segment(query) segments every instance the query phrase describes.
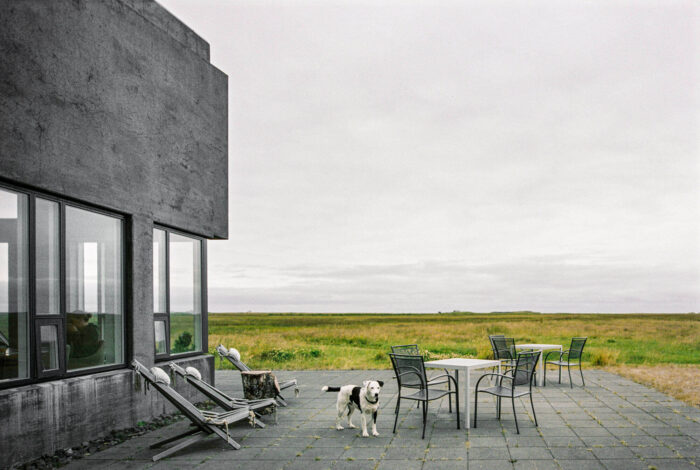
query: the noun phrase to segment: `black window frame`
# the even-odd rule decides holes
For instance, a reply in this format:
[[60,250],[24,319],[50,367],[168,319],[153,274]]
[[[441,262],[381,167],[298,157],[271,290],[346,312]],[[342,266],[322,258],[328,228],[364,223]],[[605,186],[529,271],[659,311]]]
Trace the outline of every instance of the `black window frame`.
[[[83,376],[125,368],[131,356],[131,311],[127,300],[130,294],[127,273],[130,262],[128,255],[129,251],[128,231],[129,221],[125,214],[109,209],[89,204],[73,199],[21,186],[10,182],[0,181],[0,189],[22,194],[28,197],[28,259],[27,276],[28,290],[29,374],[28,378],[6,379],[0,380],[0,390],[68,378]],[[65,210],[67,206],[111,217],[121,221],[121,258],[122,268],[121,272],[122,330],[122,362],[106,365],[68,371],[65,357],[67,322],[66,275]],[[59,284],[60,296],[59,303],[60,309],[58,314],[37,315],[36,310],[36,204],[37,198],[57,203],[59,207]],[[39,336],[40,326],[49,324],[59,324],[59,370],[42,371]]]
[[[163,362],[183,358],[197,356],[208,353],[208,330],[207,263],[207,239],[201,236],[157,223],[153,225],[153,230],[160,230],[165,232],[165,274],[166,297],[165,301],[166,313],[153,311],[153,351],[156,362]],[[200,349],[195,351],[171,354],[170,333],[170,233],[200,241],[200,269],[201,327]],[[155,325],[156,321],[164,321],[166,329],[165,333],[167,353],[156,354]]]

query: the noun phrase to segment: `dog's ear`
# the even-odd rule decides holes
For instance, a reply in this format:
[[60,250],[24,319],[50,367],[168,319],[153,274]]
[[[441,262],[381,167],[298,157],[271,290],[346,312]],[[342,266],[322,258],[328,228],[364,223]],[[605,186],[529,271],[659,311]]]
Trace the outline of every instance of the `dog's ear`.
[[364,382],[363,380],[363,388],[365,388],[369,385],[370,381],[365,380]]
[[378,383],[380,387],[383,387],[384,386],[384,382],[382,381],[377,381],[377,383]]

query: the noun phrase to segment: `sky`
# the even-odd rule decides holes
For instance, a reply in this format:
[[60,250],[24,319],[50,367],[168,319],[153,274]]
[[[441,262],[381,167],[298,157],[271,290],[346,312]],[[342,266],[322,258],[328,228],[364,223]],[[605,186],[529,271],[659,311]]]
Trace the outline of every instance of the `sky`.
[[211,62],[229,76],[229,240],[208,243],[209,310],[213,312],[417,312],[530,310],[544,312],[700,312],[700,4],[693,1],[405,1],[160,0],[161,4],[211,44]]

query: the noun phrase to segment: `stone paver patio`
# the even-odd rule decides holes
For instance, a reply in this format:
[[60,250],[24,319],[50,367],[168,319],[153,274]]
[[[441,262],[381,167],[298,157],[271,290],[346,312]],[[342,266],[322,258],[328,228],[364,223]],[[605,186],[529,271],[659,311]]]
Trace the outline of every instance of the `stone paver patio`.
[[[421,439],[421,413],[413,405],[402,406],[397,433],[392,434],[397,387],[390,371],[307,371],[278,373],[281,379],[295,377],[299,379],[301,395],[297,399],[289,392],[289,408],[279,408],[276,425],[273,417],[266,417],[266,429],[255,429],[242,425],[230,429],[231,436],[243,446],[240,450],[229,449],[220,439],[211,437],[155,464],[148,459],[158,451],[147,448],[155,441],[182,432],[189,424],[182,421],[72,463],[68,469],[99,467],[113,469],[160,468],[237,469],[399,469],[404,470],[475,469],[695,469],[700,465],[700,410],[684,404],[657,391],[603,371],[587,370],[585,388],[574,378],[575,388],[550,382],[546,388],[535,388],[534,400],[539,426],[535,428],[527,401],[516,402],[521,433],[516,435],[510,403],[504,402],[502,421],[496,420],[494,399],[481,394],[479,410],[479,428],[456,430],[455,415],[447,413],[447,400],[431,402],[425,440]],[[380,437],[361,438],[358,429],[334,430],[336,394],[320,392],[321,385],[359,384],[369,378],[386,381],[378,423]],[[217,386],[241,397],[240,374],[232,371],[221,371],[217,373]],[[356,412],[354,422],[359,427],[359,417]]]

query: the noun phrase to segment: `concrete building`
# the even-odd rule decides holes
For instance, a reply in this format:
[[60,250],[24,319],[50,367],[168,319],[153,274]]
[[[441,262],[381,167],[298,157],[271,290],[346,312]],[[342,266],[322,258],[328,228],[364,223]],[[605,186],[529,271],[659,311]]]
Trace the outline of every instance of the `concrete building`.
[[209,63],[209,45],[157,3],[145,0],[0,1],[0,468],[78,444],[165,412],[169,407],[155,395],[135,391],[129,363],[134,358],[149,366],[174,359],[198,368],[206,380],[213,380],[213,357],[207,354],[206,240],[227,238],[227,76]]

